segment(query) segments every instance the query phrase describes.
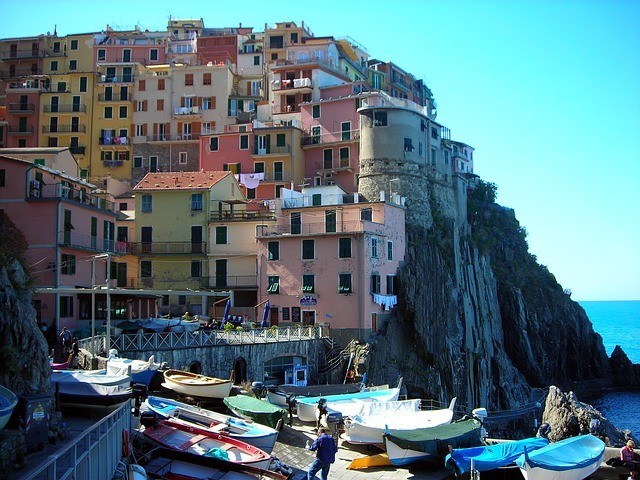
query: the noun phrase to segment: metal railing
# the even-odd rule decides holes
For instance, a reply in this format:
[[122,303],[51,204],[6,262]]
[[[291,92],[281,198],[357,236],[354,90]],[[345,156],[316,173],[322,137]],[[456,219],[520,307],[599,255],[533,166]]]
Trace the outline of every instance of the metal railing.
[[70,230],[58,232],[58,243],[62,246],[100,251],[116,252],[116,241],[74,232],[75,231]]
[[46,459],[45,463],[32,472],[25,476],[21,477],[21,480],[37,480],[54,479],[58,480],[73,479],[105,479],[112,478],[120,459],[123,445],[123,430],[131,431],[131,413],[132,403],[129,399],[116,410],[82,433],[68,445]]
[[102,197],[96,196],[81,189],[77,189],[60,183],[43,185],[38,181],[33,180],[30,183],[28,198],[65,198],[106,211],[114,212],[114,203],[105,199]]
[[275,213],[267,210],[261,211],[231,211],[213,212],[211,215],[211,221],[233,221],[256,220],[275,220]]
[[35,113],[35,104],[31,103],[9,103],[9,112],[12,113]]
[[229,275],[219,277],[215,276],[205,277],[206,285],[204,286],[211,288],[226,288],[249,287],[257,287],[258,284],[257,279],[257,275]]
[[334,223],[319,222],[315,223],[306,223],[290,225],[281,225],[274,227],[263,226],[259,236],[280,235],[284,234],[299,235],[305,235],[329,233],[346,233],[370,231],[372,222],[356,220],[350,221],[337,221]]
[[86,124],[67,124],[65,125],[42,125],[42,133],[86,133]]
[[86,104],[60,104],[58,105],[43,105],[43,113],[86,113],[87,109]]
[[303,138],[302,143],[304,145],[325,144],[329,143],[348,142],[360,139],[360,134],[359,130],[348,130],[344,131],[332,132],[318,135],[314,135],[309,132],[307,132],[305,137]]
[[188,242],[135,242],[129,243],[129,252],[136,254],[142,254],[146,253],[151,254],[207,254],[207,242]]

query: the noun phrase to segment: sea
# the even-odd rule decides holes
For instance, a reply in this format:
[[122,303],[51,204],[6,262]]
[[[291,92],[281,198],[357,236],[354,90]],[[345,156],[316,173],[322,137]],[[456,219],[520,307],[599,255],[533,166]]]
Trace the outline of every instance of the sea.
[[[611,354],[616,345],[620,345],[630,360],[635,364],[640,364],[640,301],[582,301],[578,303],[584,308],[592,324],[595,331],[601,335],[607,354]],[[630,430],[636,438],[640,437],[640,392],[610,392],[588,402],[596,408],[610,421],[618,428],[622,430]]]

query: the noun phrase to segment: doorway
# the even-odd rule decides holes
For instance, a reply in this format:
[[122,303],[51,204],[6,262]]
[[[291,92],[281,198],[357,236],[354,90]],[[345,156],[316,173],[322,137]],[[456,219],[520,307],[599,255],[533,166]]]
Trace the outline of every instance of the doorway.
[[231,378],[234,385],[239,385],[247,381],[247,363],[244,358],[240,357],[234,361],[233,369],[231,373]]
[[303,310],[302,313],[302,317],[303,325],[315,325],[315,322],[316,314],[315,310]]

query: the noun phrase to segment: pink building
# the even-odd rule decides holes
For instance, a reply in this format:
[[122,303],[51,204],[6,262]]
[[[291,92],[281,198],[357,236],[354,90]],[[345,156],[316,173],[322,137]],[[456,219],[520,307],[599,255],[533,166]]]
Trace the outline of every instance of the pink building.
[[270,324],[300,324],[307,325],[324,322],[350,336],[364,340],[369,332],[377,330],[383,316],[393,309],[397,301],[397,271],[405,255],[405,210],[402,205],[388,202],[362,202],[357,194],[347,194],[336,186],[303,188],[302,193],[286,190],[279,202],[276,228],[266,228],[258,238],[258,301],[270,300]]

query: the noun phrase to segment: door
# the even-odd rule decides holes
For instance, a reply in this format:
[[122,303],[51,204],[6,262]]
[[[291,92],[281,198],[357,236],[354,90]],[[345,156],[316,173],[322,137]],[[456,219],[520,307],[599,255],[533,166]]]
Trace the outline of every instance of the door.
[[131,83],[133,80],[132,67],[124,67],[123,70],[123,77],[122,81]]
[[53,96],[51,97],[50,108],[51,106],[50,111],[53,113],[58,112],[59,110],[59,97],[55,96]]
[[302,321],[303,325],[315,325],[315,318],[316,314],[315,310],[303,310],[302,313]]
[[109,101],[113,100],[113,88],[109,86],[110,87],[105,87],[105,92],[104,97],[105,101]]
[[218,259],[215,264],[216,268],[215,277],[215,284],[216,288],[227,288],[227,259]]
[[51,117],[50,120],[49,131],[53,133],[58,131],[58,118],[56,117]]
[[278,307],[271,307],[269,313],[269,321],[271,326],[276,325],[278,325],[278,321],[279,317],[278,312]]
[[141,249],[142,253],[150,253],[152,250],[152,227],[141,227]]
[[81,97],[79,96],[73,96],[72,99],[72,108],[73,112],[80,112]]
[[127,287],[127,263],[121,262],[116,263],[116,281],[118,287]]
[[131,50],[129,49],[124,49],[123,52],[123,62],[130,62],[131,60]]
[[191,253],[203,253],[202,226],[191,226]]
[[122,86],[120,90],[120,100],[123,101],[128,101],[129,97],[128,91],[128,87],[126,86]]

